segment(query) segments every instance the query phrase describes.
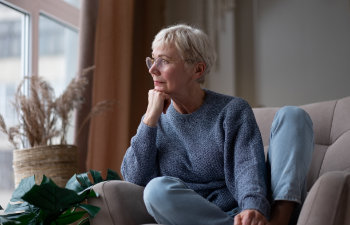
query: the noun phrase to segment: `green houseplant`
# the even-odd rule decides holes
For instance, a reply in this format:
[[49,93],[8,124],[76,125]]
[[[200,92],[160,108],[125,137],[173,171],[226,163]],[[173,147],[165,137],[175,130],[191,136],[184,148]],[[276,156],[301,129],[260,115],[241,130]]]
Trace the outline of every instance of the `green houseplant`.
[[80,225],[89,225],[89,217],[93,217],[98,213],[99,209],[98,207],[92,205],[86,204],[86,200],[89,198],[98,196],[91,187],[95,184],[106,180],[120,180],[119,174],[109,169],[105,180],[102,177],[100,172],[94,170],[90,170],[90,174],[94,182],[90,181],[88,173],[76,174],[70,178],[65,187],[66,188],[59,187],[50,179],[44,176],[40,184],[40,185],[35,184],[34,176],[29,177],[22,179],[20,183],[14,192],[10,201],[5,211],[6,214],[0,216],[0,224],[7,225],[17,224],[22,225],[67,225],[76,222]]

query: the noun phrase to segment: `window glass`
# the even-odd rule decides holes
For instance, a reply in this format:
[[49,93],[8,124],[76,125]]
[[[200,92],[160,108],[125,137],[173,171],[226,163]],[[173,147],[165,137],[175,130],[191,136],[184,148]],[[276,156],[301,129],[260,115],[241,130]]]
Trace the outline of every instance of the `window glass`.
[[75,7],[80,9],[81,5],[79,4],[81,4],[81,0],[63,0],[66,2],[74,6],[75,6]]
[[[12,104],[14,100],[14,95],[16,91],[18,84],[22,80],[24,68],[23,67],[24,49],[23,51],[25,33],[24,35],[25,19],[26,15],[5,5],[0,3],[0,68],[1,72],[0,77],[0,114],[4,117],[7,127],[17,124],[17,118]],[[14,188],[12,161],[12,151],[14,148],[9,142],[6,135],[0,132],[0,176],[1,180],[0,185],[0,205],[6,207],[8,201]]]
[[[71,80],[76,76],[77,72],[78,48],[78,32],[48,17],[41,15],[39,21],[39,75],[49,82],[54,89],[56,96],[61,95]],[[73,144],[73,126],[71,126],[67,137],[68,144]],[[73,117],[70,124],[74,125],[74,120]]]

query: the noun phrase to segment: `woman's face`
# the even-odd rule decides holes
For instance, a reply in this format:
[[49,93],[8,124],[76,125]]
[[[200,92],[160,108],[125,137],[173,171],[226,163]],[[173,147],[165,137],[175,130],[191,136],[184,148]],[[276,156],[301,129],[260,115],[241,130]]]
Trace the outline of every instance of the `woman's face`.
[[172,43],[171,45],[165,45],[157,47],[153,50],[152,54],[152,58],[155,60],[154,63],[149,70],[149,72],[152,76],[154,83],[154,89],[164,92],[170,95],[180,94],[190,88],[192,83],[197,81],[193,77],[193,66],[185,64],[184,60],[181,59],[181,57],[176,48]]

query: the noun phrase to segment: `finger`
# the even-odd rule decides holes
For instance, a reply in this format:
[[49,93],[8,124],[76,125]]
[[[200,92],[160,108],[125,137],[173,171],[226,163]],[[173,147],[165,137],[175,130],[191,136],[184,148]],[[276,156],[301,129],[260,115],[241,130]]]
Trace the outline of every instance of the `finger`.
[[237,214],[234,218],[234,225],[242,225],[241,217],[242,216],[238,214],[238,216]]
[[243,216],[242,221],[242,225],[251,225],[252,223],[252,219],[250,214],[245,214],[247,215]]
[[254,225],[259,225],[261,221],[259,219],[255,218],[254,220],[253,218],[251,224]]

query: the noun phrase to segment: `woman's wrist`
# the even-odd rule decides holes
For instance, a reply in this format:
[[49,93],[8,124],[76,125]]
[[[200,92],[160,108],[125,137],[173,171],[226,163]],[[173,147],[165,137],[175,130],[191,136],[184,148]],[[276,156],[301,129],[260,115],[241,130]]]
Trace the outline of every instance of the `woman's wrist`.
[[156,127],[157,125],[158,119],[155,119],[151,117],[148,117],[146,114],[143,120],[143,124],[144,123],[148,126],[152,127]]

